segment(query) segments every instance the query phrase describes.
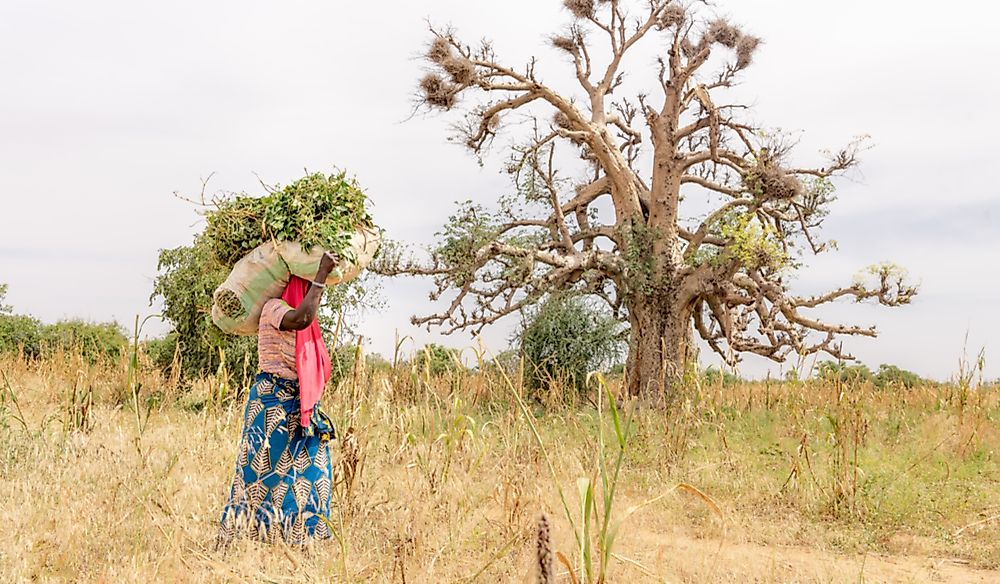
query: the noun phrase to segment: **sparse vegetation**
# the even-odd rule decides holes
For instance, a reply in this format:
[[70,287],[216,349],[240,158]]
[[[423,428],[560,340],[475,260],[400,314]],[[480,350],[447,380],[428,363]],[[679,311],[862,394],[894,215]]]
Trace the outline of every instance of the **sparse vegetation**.
[[0,355],[22,354],[28,358],[40,358],[50,356],[58,352],[75,352],[92,363],[101,360],[116,360],[122,355],[127,341],[120,325],[116,323],[94,323],[76,319],[61,320],[53,324],[45,324],[30,315],[16,314],[13,307],[4,304],[7,285],[0,285]]
[[[413,115],[432,110],[448,116],[458,139],[484,167],[501,136],[510,192],[459,203],[422,259],[391,241],[369,265],[378,237],[351,248],[351,236],[375,235],[367,195],[346,173],[313,173],[259,197],[227,192],[204,204],[205,227],[189,245],[160,251],[151,301],[164,310],[122,325],[70,319],[48,324],[7,304],[7,283],[0,291],[0,582],[476,583],[605,584],[612,582],[757,583],[1000,582],[1000,380],[986,380],[986,351],[961,354],[953,379],[939,383],[892,364],[861,363],[844,350],[843,338],[877,336],[874,325],[831,322],[828,304],[846,301],[905,307],[919,294],[905,270],[889,261],[861,269],[853,281],[809,297],[793,294],[792,283],[811,257],[837,248],[821,231],[837,197],[836,180],[855,170],[868,143],[864,135],[814,161],[799,161],[796,136],[762,125],[734,88],[752,65],[763,40],[724,17],[708,0],[562,0],[566,26],[547,37],[569,75],[553,75],[551,60],[531,55],[524,64],[508,63],[489,40],[468,44],[455,29],[430,27]],[[217,327],[212,321],[213,294],[236,262],[263,243],[280,240],[325,248],[353,265],[334,272],[317,318],[331,355],[332,374],[321,404],[336,426],[337,439],[315,454],[287,447],[278,456],[271,436],[303,430],[296,414],[244,395],[258,367],[257,338],[225,335],[218,327],[252,335],[261,303],[279,294],[289,275],[318,276],[292,259],[292,245],[270,248],[267,270],[253,284],[218,293]],[[398,334],[390,358],[366,353],[358,317],[383,303],[371,278],[342,283],[362,270],[432,279],[431,300],[444,306],[411,320],[416,325],[476,333],[509,316],[522,319],[506,350],[494,355],[482,343],[459,349]],[[334,537],[299,547],[239,539],[222,551],[214,546],[239,451],[255,477],[231,483],[234,503],[242,494],[279,504],[333,493],[329,516],[319,518]],[[798,361],[781,379],[749,380],[737,375],[742,354],[778,362]],[[260,384],[259,393],[291,405],[286,384]],[[157,318],[171,327],[162,338],[146,339],[142,328]],[[303,468],[311,474],[331,461],[332,475],[302,481]],[[699,347],[721,366],[699,367]],[[264,423],[238,441],[247,419]],[[10,191],[27,200],[23,181],[11,181]],[[956,250],[926,246],[935,260]],[[28,248],[27,262],[49,259]],[[73,258],[56,258],[51,274]],[[843,69],[819,63],[819,73]]]
[[[93,363],[70,351],[46,357],[0,356],[0,518],[7,527],[0,535],[0,566],[0,573],[14,580],[121,581],[282,581],[289,573],[306,582],[353,581],[400,582],[463,581],[478,573],[480,581],[526,581],[542,565],[564,575],[570,566],[580,581],[661,581],[856,582],[862,573],[870,581],[974,581],[1000,565],[995,542],[1000,533],[997,446],[1000,395],[976,380],[977,360],[960,383],[902,386],[834,381],[700,383],[684,390],[673,412],[640,408],[628,417],[598,392],[621,395],[620,383],[591,383],[588,398],[574,406],[550,404],[544,412],[517,404],[526,391],[517,374],[506,377],[484,357],[480,368],[427,376],[418,350],[396,362],[350,371],[324,402],[347,439],[338,444],[334,464],[345,481],[337,486],[331,520],[338,538],[305,553],[243,542],[225,557],[210,550],[233,462],[242,404],[238,399],[208,400],[220,380],[214,376],[182,384],[157,370],[140,344],[137,358]],[[120,409],[116,397],[128,386],[141,387],[139,424],[132,406]],[[545,512],[545,553],[539,554],[539,516]],[[187,408],[198,394],[209,407]]]

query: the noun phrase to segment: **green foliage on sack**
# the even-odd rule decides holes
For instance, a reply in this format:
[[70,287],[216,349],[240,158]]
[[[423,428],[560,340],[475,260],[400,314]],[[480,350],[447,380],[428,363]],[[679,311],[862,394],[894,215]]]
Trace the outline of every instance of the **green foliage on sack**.
[[544,387],[552,380],[567,381],[580,390],[584,388],[587,374],[591,371],[604,369],[619,361],[624,353],[625,345],[623,340],[621,323],[611,315],[599,308],[596,303],[579,296],[557,295],[550,297],[527,316],[519,331],[515,334],[515,339],[526,359],[526,378],[531,386],[537,388]]
[[358,227],[373,227],[373,221],[366,208],[367,197],[355,180],[347,178],[346,173],[333,174],[311,173],[283,188],[277,187],[265,197],[238,196],[217,202],[217,208],[207,214],[206,240],[215,259],[224,265],[231,266],[261,244],[272,239],[299,242],[306,251],[317,246],[351,260],[350,249],[351,237]]

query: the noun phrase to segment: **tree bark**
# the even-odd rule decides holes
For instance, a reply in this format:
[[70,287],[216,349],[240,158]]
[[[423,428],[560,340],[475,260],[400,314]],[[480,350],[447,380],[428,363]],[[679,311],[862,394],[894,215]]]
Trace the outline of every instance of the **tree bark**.
[[629,394],[657,403],[668,405],[672,401],[684,373],[694,357],[691,306],[677,304],[676,299],[642,296],[631,302],[629,307],[631,331],[626,371],[626,380]]

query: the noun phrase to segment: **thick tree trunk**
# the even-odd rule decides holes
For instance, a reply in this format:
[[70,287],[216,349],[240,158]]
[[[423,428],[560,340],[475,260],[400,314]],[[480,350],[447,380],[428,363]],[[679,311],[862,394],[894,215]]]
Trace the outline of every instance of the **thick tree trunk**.
[[680,306],[667,299],[658,299],[646,296],[638,298],[630,308],[631,337],[626,370],[626,380],[630,395],[637,396],[649,401],[669,404],[673,398],[680,381],[694,357],[694,350],[690,307]]

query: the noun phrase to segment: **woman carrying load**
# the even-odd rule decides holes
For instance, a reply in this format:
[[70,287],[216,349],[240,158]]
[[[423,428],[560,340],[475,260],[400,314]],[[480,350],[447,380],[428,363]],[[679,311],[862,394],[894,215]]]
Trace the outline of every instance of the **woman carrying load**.
[[323,257],[313,283],[293,275],[281,298],[274,298],[264,303],[258,330],[259,373],[250,389],[244,415],[244,426],[238,450],[236,469],[229,499],[223,511],[217,545],[224,548],[240,535],[272,543],[280,538],[290,545],[304,545],[311,539],[325,539],[331,536],[327,521],[332,487],[331,465],[327,442],[333,435],[332,425],[319,412],[319,398],[330,375],[330,358],[321,336],[316,316],[327,278],[338,262],[327,252]]

